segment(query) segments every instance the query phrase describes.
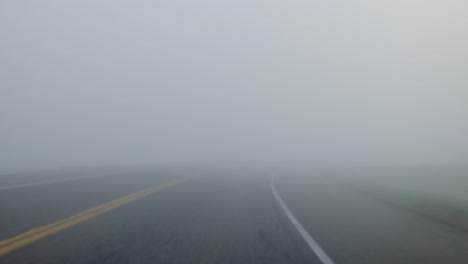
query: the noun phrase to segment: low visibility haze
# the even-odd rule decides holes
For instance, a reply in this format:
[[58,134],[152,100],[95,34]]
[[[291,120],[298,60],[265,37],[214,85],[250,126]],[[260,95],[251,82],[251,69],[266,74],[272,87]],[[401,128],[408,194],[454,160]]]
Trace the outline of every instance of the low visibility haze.
[[162,1],[58,0],[24,1],[5,0],[0,2],[0,171],[7,171],[74,166],[144,163],[179,164],[206,163],[212,164],[267,163],[335,165],[456,164],[468,162],[467,76],[468,70],[467,3],[463,1],[441,0],[376,1],[364,0],[302,1],[214,1]]

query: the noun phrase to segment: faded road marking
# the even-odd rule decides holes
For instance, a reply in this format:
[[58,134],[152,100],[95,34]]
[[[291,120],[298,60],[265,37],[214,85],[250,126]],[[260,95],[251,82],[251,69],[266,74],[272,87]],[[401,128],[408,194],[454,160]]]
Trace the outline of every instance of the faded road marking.
[[84,179],[89,178],[103,177],[108,176],[120,174],[121,173],[113,173],[111,174],[96,175],[88,176],[74,177],[57,179],[53,180],[44,181],[29,183],[21,184],[6,186],[0,186],[0,191],[3,190],[7,190],[20,188],[29,187],[40,185],[55,183],[69,181]]
[[163,190],[169,188],[186,180],[186,178],[175,180],[138,192],[89,209],[72,216],[47,225],[41,226],[11,238],[0,241],[0,256],[15,250],[70,227],[95,217],[127,204],[133,202],[149,195]]

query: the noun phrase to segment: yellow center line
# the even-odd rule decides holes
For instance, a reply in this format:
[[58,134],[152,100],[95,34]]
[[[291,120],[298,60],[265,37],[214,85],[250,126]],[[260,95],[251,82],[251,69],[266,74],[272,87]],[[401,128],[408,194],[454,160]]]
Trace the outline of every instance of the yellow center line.
[[86,210],[61,220],[39,227],[33,229],[13,237],[0,241],[0,256],[32,243],[36,241],[56,233],[67,228],[75,225],[122,206],[143,198],[149,195],[163,190],[169,188],[186,180],[186,178],[175,180],[138,192]]

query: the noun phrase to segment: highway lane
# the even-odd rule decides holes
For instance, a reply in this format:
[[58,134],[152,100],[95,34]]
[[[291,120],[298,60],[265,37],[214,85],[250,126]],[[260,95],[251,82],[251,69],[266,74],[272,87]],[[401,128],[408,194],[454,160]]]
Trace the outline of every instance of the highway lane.
[[338,181],[307,175],[291,176],[287,178],[278,177],[276,181],[278,191],[287,203],[289,208],[301,222],[306,229],[336,263],[357,264],[379,263],[384,264],[396,263],[427,264],[463,264],[468,263],[468,233],[464,230],[444,224],[366,195],[349,188]]
[[[161,192],[140,199],[58,232],[26,246],[17,249],[0,257],[0,263],[318,263],[315,259],[311,259],[300,250],[285,224],[271,195],[267,177],[255,175],[222,175],[208,173],[202,177],[195,177]],[[2,216],[0,231],[0,240],[26,231],[32,228],[56,221],[86,209],[135,192],[187,175],[183,173],[166,174],[154,172],[148,172],[83,179],[79,181],[43,185],[0,192]]]
[[[188,176],[187,180],[154,193],[122,203],[118,206],[58,232],[50,234],[39,240],[1,256],[0,263],[274,263],[322,263],[297,233],[279,206],[270,188],[268,174],[248,171],[181,171],[134,170],[120,174],[0,191],[0,241],[25,232],[32,228],[50,224],[96,206],[137,194],[145,190]],[[275,186],[286,205],[305,229],[336,264],[345,263],[355,264],[360,263],[465,263],[468,258],[468,236],[466,232],[429,219],[354,191],[335,181],[318,177],[287,174],[275,179]]]
[[[49,184],[26,186],[23,188],[0,190],[0,206],[2,218],[0,216],[0,239],[9,237],[26,231],[32,228],[50,223],[56,220],[64,218],[78,212],[143,189],[153,185],[160,184],[176,176],[167,172],[159,174],[142,170],[136,170],[128,173],[118,174],[112,174],[107,172],[100,174],[90,174],[98,177],[80,179],[75,181],[53,182]],[[48,181],[48,179],[37,179],[31,178],[30,183],[35,183]],[[87,175],[73,175],[73,177],[82,177]],[[28,184],[26,181],[21,184]]]

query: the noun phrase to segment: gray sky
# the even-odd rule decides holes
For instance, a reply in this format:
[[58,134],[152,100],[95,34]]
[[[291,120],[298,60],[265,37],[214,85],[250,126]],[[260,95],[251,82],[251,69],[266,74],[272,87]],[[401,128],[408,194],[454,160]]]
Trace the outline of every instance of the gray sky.
[[333,0],[329,1],[299,0],[286,1],[224,0],[183,1],[179,0],[29,0],[1,0],[0,5],[0,170],[22,169],[119,162],[302,162],[336,164],[379,164],[468,162],[468,34],[467,2],[450,0]]

